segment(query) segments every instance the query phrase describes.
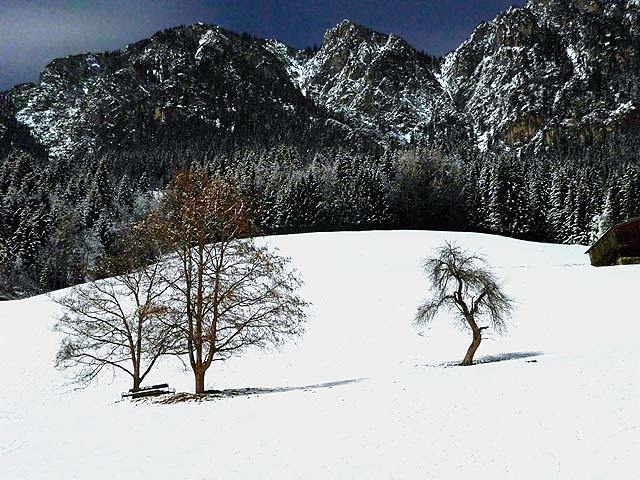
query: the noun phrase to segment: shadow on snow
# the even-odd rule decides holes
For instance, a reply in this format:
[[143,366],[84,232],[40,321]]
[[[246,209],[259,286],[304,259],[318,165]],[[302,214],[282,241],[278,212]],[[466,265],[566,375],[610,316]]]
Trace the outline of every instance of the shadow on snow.
[[206,390],[204,394],[195,394],[182,392],[173,394],[163,395],[158,397],[136,400],[137,401],[164,404],[168,404],[193,401],[209,401],[226,398],[268,394],[298,391],[309,391],[330,388],[357,383],[364,380],[362,377],[357,379],[353,379],[330,382],[300,386],[265,388],[249,388],[214,390]]
[[[492,355],[488,355],[478,358],[474,361],[473,365],[478,365],[522,359],[526,359],[539,356],[544,355],[544,352],[536,351],[531,351],[527,352],[514,352]],[[461,366],[459,361],[454,361],[450,362],[446,362],[438,364],[416,365],[417,366],[425,366],[435,368],[445,368]],[[528,363],[534,363],[538,360],[528,360]]]
[[494,355],[489,355],[481,357],[474,361],[474,364],[480,364],[500,362],[519,359],[530,358],[540,356],[544,354],[544,352],[519,352],[505,353]]

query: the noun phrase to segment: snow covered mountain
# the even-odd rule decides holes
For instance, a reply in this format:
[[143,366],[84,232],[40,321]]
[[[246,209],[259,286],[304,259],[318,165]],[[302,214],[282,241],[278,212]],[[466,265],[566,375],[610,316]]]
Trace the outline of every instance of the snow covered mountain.
[[16,110],[15,116],[56,156],[116,148],[130,148],[164,141],[192,142],[203,141],[239,144],[305,140],[308,144],[348,144],[356,140],[393,145],[414,143],[433,144],[454,138],[484,150],[565,144],[580,145],[605,142],[608,137],[637,131],[640,90],[640,5],[636,0],[619,1],[589,0],[531,0],[524,8],[511,8],[491,22],[480,25],[460,47],[441,61],[417,51],[398,36],[379,33],[345,20],[327,32],[319,51],[299,51],[277,42],[238,35],[215,26],[199,24],[166,30],[120,51],[80,55],[55,60],[43,70],[38,85],[20,85],[6,94]]
[[117,51],[73,56],[54,60],[43,71],[37,84],[21,84],[0,95],[0,288],[19,296],[59,288],[82,280],[82,267],[115,248],[120,229],[141,216],[154,191],[167,187],[176,172],[197,164],[240,183],[264,208],[258,222],[265,232],[278,233],[379,228],[471,229],[530,239],[587,244],[613,224],[640,215],[640,2],[636,0],[531,0],[523,8],[512,8],[479,26],[460,47],[441,60],[418,51],[400,38],[345,21],[328,31],[319,49],[296,50],[276,40],[264,40],[203,24],[171,28]]
[[562,142],[575,145],[603,143],[608,135],[637,132],[637,113],[640,97],[640,3],[634,0],[623,2],[606,2],[595,0],[532,0],[523,8],[511,8],[489,23],[480,25],[462,46],[447,57],[442,70],[443,83],[468,127],[471,137],[480,147],[497,149],[534,144],[540,146]]
[[433,119],[435,104],[441,90],[436,77],[437,61],[417,51],[402,39],[394,35],[384,35],[348,21],[344,21],[326,33],[321,49],[302,67],[297,83],[307,96],[332,111],[339,112],[354,120],[354,124],[385,137],[392,136],[404,143],[419,135]]
[[199,24],[166,30],[117,52],[80,55],[55,60],[44,69],[37,85],[21,85],[8,92],[8,97],[15,106],[17,120],[28,126],[54,156],[66,155],[148,144],[159,140],[197,142],[204,137],[211,142],[270,143],[302,137],[315,146],[325,144],[324,138],[340,143],[371,140],[406,143],[430,122],[439,86],[434,76],[436,61],[418,52],[398,37],[384,35],[345,21],[327,33],[321,50],[314,54],[290,48],[274,40],[262,40],[234,34],[219,27]]
[[294,87],[284,66],[263,41],[225,31],[219,27],[197,24],[159,32],[149,39],[127,46],[123,51],[71,56],[53,61],[42,71],[39,83],[18,86],[9,92],[9,98],[16,107],[18,121],[30,127],[35,136],[56,156],[87,153],[112,148],[131,148],[156,142],[197,142],[205,135],[206,139],[231,142],[237,138],[249,138],[256,141],[262,136],[276,143],[279,135],[321,128],[317,135],[334,130],[332,125],[326,125],[328,115],[306,98]]
[[[405,231],[293,235],[266,239],[291,258],[305,279],[304,296],[312,302],[306,334],[280,351],[256,351],[213,365],[208,382],[215,389],[258,387],[275,390],[271,393],[165,405],[118,402],[120,393],[130,387],[127,378],[105,374],[96,385],[79,392],[66,383],[68,376],[52,367],[60,339],[50,328],[60,310],[47,296],[0,303],[0,361],[3,383],[0,393],[0,471],[5,479],[137,479],[274,478],[467,479],[474,476],[502,480],[633,478],[640,477],[640,425],[638,367],[637,277],[640,267],[591,268],[583,247],[542,244],[480,234]],[[446,239],[484,253],[519,305],[507,336],[487,334],[476,357],[484,363],[471,367],[455,367],[469,344],[468,334],[457,330],[448,313],[439,315],[428,330],[417,331],[411,323],[418,303],[426,296],[428,285],[418,265]],[[167,382],[180,391],[193,391],[193,377],[178,364],[168,360],[155,370],[149,384]]]

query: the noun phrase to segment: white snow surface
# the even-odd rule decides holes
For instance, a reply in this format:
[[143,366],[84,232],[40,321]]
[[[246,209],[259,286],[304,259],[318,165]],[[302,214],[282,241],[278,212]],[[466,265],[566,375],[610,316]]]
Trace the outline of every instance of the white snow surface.
[[[540,244],[481,234],[436,232],[359,232],[283,236],[264,239],[292,258],[305,279],[304,296],[313,303],[305,336],[277,351],[254,351],[213,367],[208,376],[209,388],[276,387],[306,387],[283,392],[170,405],[118,402],[120,393],[129,387],[126,377],[106,378],[88,389],[75,391],[52,365],[60,339],[51,329],[58,307],[46,296],[0,304],[0,478],[7,480],[50,479],[227,479],[232,478],[503,479],[640,479],[640,390],[638,383],[640,323],[638,319],[638,266],[591,268],[583,247]],[[417,330],[412,324],[415,309],[428,287],[420,268],[421,261],[447,239],[485,254],[518,304],[509,335],[484,340],[477,355],[478,360],[503,359],[470,367],[450,366],[462,357],[469,342],[468,333],[457,330],[448,313],[437,316],[430,329]],[[172,360],[164,362],[148,383],[167,381],[180,391],[192,391],[192,377]],[[354,382],[320,386],[350,380]]]

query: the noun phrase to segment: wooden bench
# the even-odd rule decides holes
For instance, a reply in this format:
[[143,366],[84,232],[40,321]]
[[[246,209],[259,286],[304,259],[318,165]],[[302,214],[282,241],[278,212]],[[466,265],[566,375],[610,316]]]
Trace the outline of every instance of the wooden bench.
[[175,393],[175,389],[170,388],[168,384],[164,383],[140,388],[136,390],[131,389],[126,393],[122,393],[122,399],[129,398],[134,399],[154,396],[171,393]]

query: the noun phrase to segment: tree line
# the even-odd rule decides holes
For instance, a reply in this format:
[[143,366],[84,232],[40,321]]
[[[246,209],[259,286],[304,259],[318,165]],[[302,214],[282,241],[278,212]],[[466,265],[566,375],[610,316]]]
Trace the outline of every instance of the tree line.
[[146,152],[129,150],[71,159],[48,159],[30,151],[11,151],[0,163],[0,291],[21,295],[51,290],[86,281],[87,273],[103,256],[118,253],[120,230],[144,217],[179,170],[198,169],[233,182],[250,193],[257,203],[256,223],[265,234],[366,229],[416,229],[471,230],[541,241],[588,244],[613,224],[640,214],[640,164],[630,149],[624,156],[611,151],[596,155],[591,151],[546,153],[541,155],[477,153],[455,148],[369,149],[309,149],[299,146],[279,145],[268,148],[232,149],[210,147],[206,150],[174,146]]

